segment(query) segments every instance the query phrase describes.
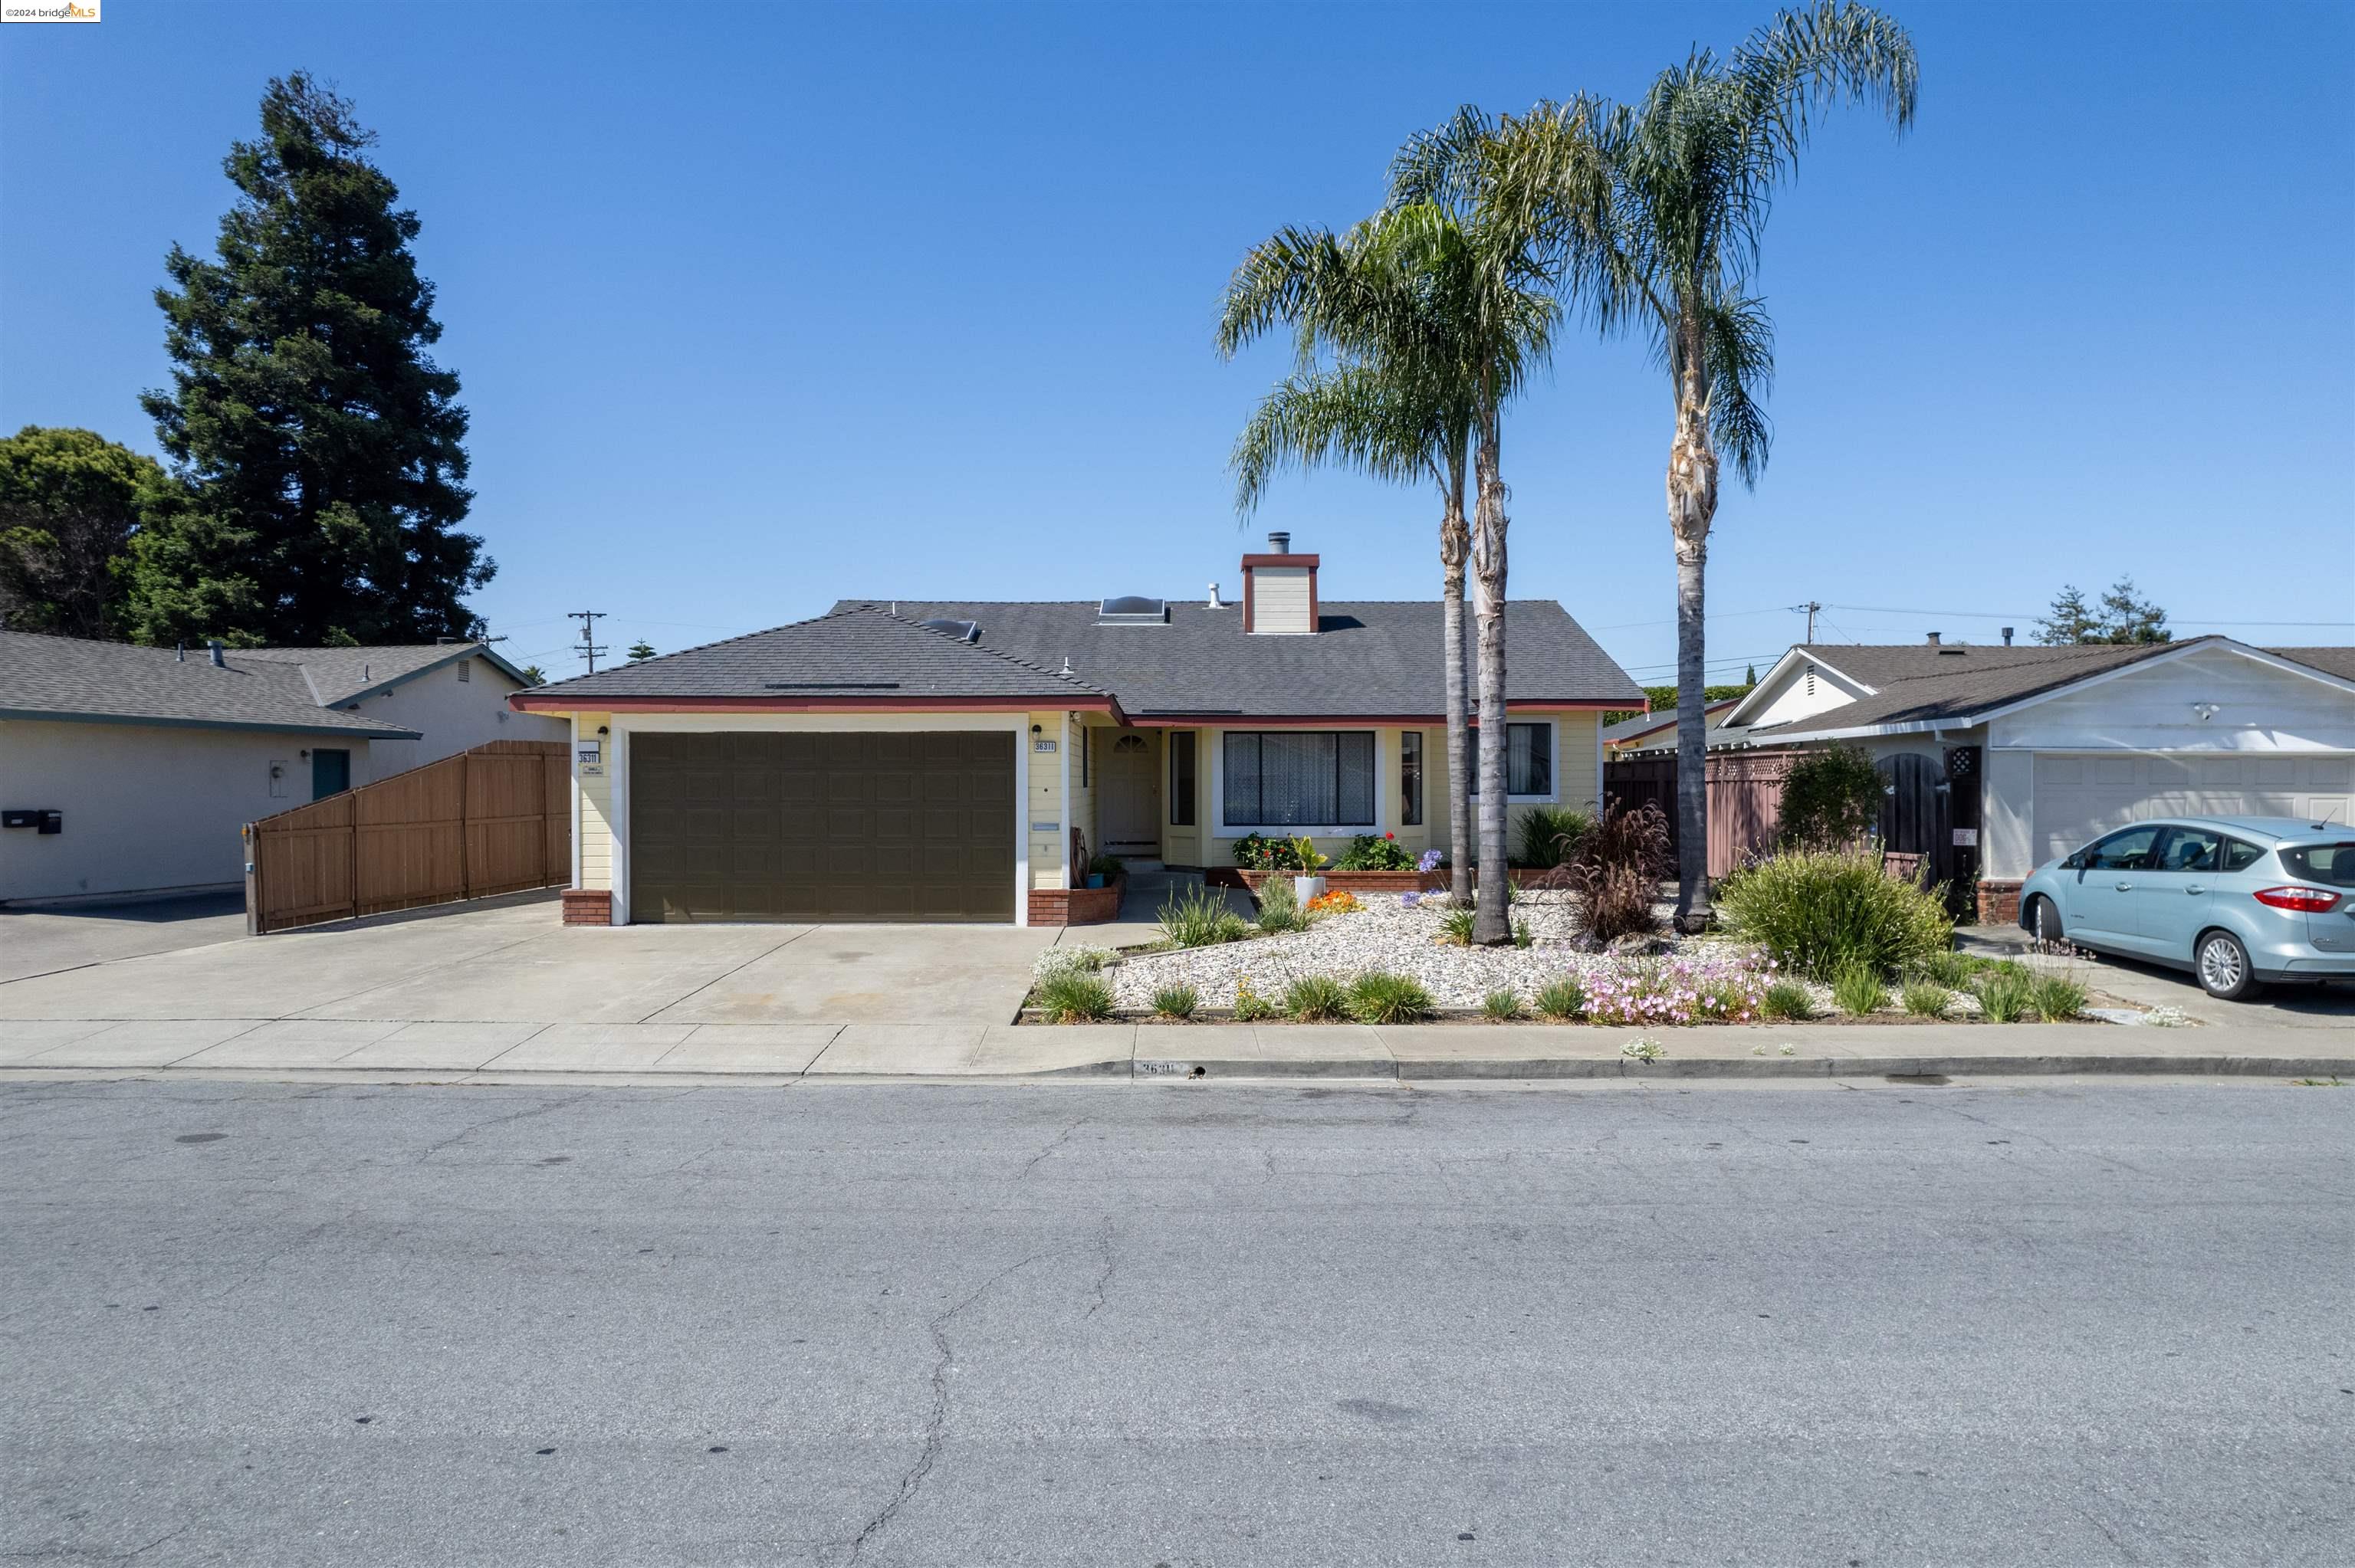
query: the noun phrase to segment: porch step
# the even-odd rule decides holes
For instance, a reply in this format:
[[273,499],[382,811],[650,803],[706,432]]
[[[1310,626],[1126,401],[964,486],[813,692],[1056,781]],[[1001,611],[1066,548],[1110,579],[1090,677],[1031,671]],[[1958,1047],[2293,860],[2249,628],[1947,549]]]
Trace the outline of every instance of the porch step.
[[1165,863],[1156,859],[1149,860],[1124,856],[1120,856],[1124,870],[1133,876],[1143,874],[1161,873],[1165,868]]

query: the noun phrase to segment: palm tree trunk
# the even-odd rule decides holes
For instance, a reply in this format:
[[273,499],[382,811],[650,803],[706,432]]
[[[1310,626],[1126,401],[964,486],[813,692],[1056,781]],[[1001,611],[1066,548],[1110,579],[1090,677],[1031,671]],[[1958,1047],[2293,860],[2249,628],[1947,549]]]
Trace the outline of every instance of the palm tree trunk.
[[1684,325],[1678,418],[1667,483],[1668,509],[1678,567],[1678,766],[1677,783],[1678,888],[1675,924],[1681,932],[1697,933],[1709,923],[1704,601],[1707,540],[1717,499],[1718,462],[1708,428],[1698,317],[1689,316]]
[[1447,783],[1450,817],[1448,833],[1450,898],[1456,905],[1469,904],[1472,895],[1472,813],[1469,794],[1470,738],[1465,601],[1465,566],[1470,540],[1463,506],[1464,477],[1460,448],[1449,473],[1441,545],[1444,571],[1443,610]]
[[1478,762],[1480,792],[1477,818],[1479,885],[1473,938],[1477,945],[1504,945],[1512,939],[1508,908],[1509,874],[1506,846],[1508,732],[1505,627],[1507,573],[1505,490],[1499,473],[1497,410],[1492,406],[1482,410],[1478,433],[1473,567],[1478,588],[1476,609],[1478,648]]

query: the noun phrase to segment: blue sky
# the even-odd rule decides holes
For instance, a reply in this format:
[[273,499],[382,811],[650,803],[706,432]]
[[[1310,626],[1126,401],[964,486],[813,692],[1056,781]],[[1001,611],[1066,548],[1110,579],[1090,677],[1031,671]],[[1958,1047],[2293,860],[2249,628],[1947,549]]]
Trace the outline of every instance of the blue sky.
[[[1289,483],[1240,532],[1223,462],[1235,430],[1284,362],[1276,346],[1223,365],[1209,347],[1219,289],[1246,246],[1284,222],[1346,224],[1378,206],[1388,154],[1461,101],[1505,111],[1583,88],[1628,97],[1696,41],[1730,48],[1771,6],[904,6],[110,4],[99,26],[0,29],[0,425],[77,424],[154,451],[136,394],[167,379],[155,289],[170,243],[208,250],[230,193],[218,164],[272,75],[307,68],[351,96],[424,230],[418,244],[473,419],[474,517],[501,570],[476,602],[517,659],[574,673],[568,609],[605,609],[604,641],[672,649],[815,613],[839,595],[993,599],[1236,591],[1238,553],[1269,526],[1323,554],[1328,599],[1435,594],[1433,498],[1331,473]],[[1827,640],[1895,641],[2026,627],[2064,580],[2095,589],[2128,571],[2179,626],[2276,643],[2355,641],[2355,109],[2347,71],[2355,16],[2350,6],[1901,4],[1923,61],[1919,125],[1902,141],[1862,111],[1832,122],[1773,214],[1761,282],[1779,333],[1774,461],[1754,494],[1728,485],[1710,563],[1711,664],[1735,676],[1799,636],[1793,602],[1824,600]],[[1660,485],[1670,406],[1641,344],[1572,339],[1505,429],[1515,594],[1560,598],[1640,680],[1672,677],[1672,571]]]

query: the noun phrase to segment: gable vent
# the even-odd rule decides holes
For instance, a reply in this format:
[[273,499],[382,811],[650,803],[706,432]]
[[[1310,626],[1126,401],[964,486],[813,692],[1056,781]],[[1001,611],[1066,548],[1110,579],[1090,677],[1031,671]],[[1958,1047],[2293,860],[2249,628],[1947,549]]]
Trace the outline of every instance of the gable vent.
[[932,618],[921,622],[925,628],[962,642],[977,643],[981,629],[976,621],[953,618]]
[[1098,624],[1146,625],[1165,624],[1170,619],[1166,600],[1142,596],[1119,596],[1103,599],[1100,601]]

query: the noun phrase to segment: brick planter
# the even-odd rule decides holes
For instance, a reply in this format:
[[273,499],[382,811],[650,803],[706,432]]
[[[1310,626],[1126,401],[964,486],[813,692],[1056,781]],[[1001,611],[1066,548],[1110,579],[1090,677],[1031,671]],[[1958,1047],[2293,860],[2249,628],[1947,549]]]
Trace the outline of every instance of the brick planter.
[[[1328,869],[1319,874],[1325,878],[1328,891],[1346,891],[1358,895],[1395,895],[1409,892],[1446,892],[1451,874],[1443,867],[1427,874],[1412,870],[1392,871],[1341,871]],[[1516,887],[1540,888],[1562,885],[1560,870],[1514,868],[1508,873]],[[1224,885],[1244,886],[1256,897],[1270,876],[1289,877],[1295,874],[1238,868]]]
[[613,893],[609,890],[567,889],[561,895],[562,922],[565,926],[611,926]]
[[2017,925],[2019,914],[2019,895],[2023,882],[2018,879],[1994,879],[1982,877],[1977,886],[1977,909],[1978,923],[1982,925]]
[[1039,889],[1028,894],[1028,923],[1034,927],[1060,927],[1106,923],[1118,919],[1127,879],[1124,872],[1113,877],[1103,888]]

